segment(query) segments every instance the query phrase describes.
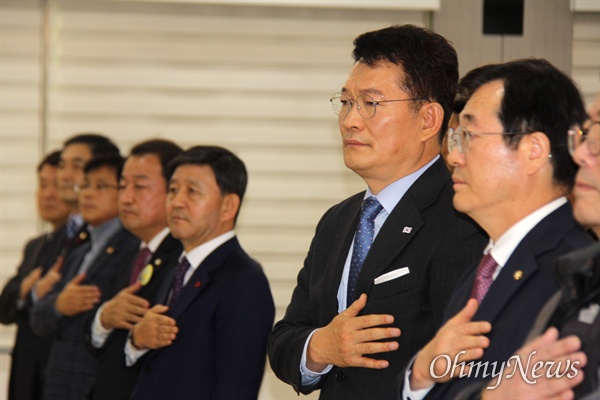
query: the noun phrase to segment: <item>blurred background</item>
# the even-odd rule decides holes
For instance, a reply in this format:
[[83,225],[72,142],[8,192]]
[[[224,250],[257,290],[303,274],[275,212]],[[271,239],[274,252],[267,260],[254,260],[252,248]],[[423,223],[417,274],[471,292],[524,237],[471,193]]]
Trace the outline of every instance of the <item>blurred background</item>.
[[[47,229],[38,219],[34,201],[36,182],[35,165],[47,151],[61,148],[63,140],[79,132],[98,132],[112,138],[125,156],[133,143],[156,137],[172,139],[185,148],[198,144],[215,144],[230,148],[245,161],[251,178],[237,229],[243,247],[262,264],[270,281],[280,320],[289,300],[318,219],[332,205],[365,187],[362,181],[345,168],[341,157],[337,120],[329,104],[330,95],[340,90],[352,65],[352,40],[361,33],[395,24],[410,23],[431,28],[453,42],[459,54],[461,76],[478,65],[532,56],[545,58],[573,77],[589,105],[600,90],[600,0],[263,0],[164,0],[146,1],[124,0],[0,0],[0,284],[14,273],[25,241]],[[14,327],[0,326],[0,400],[6,396],[9,353],[13,343]],[[267,366],[260,399],[297,399],[292,388],[278,381]],[[490,3],[511,3],[512,9],[490,13]]]

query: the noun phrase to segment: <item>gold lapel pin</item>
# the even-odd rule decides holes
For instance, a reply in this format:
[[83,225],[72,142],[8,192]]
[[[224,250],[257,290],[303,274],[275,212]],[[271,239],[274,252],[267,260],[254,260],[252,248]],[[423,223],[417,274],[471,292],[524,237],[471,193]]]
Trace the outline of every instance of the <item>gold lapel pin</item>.
[[111,246],[110,246],[106,248],[106,253],[108,254],[112,254],[114,252],[114,248]]
[[87,237],[87,233],[85,232],[81,232],[79,235],[79,239],[81,240],[85,240]]
[[513,276],[516,281],[520,280],[523,276],[523,271],[519,270],[515,271],[515,272]]
[[159,258],[157,258],[154,262],[154,263],[156,266],[160,266],[162,264],[162,260]]

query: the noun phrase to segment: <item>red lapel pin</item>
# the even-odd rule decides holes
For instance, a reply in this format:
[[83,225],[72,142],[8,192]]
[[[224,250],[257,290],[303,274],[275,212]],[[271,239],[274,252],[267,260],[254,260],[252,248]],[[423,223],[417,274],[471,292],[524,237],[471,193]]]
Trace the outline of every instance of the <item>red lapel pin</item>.
[[201,286],[201,282],[200,281],[196,281],[194,284],[194,285],[195,288],[199,288]]

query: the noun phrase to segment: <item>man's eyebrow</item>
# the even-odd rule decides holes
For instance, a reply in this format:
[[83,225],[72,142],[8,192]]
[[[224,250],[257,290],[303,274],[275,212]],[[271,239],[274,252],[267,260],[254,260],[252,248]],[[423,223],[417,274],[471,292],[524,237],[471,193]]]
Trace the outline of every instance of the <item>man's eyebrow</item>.
[[459,114],[459,121],[462,125],[464,121],[465,122],[468,123],[473,121],[475,118],[472,114],[466,113],[463,113]]

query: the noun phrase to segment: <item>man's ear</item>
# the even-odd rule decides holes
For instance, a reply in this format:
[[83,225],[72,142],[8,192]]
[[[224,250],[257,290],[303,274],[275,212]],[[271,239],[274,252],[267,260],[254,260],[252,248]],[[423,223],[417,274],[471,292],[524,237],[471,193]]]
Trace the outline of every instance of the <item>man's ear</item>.
[[221,217],[222,221],[234,221],[240,207],[241,202],[239,196],[233,193],[229,193],[224,196],[222,205],[221,210]]
[[542,132],[534,132],[524,136],[519,143],[519,148],[524,154],[530,165],[528,173],[534,172],[549,162],[551,155],[551,147],[549,138]]
[[436,102],[430,102],[423,105],[420,110],[419,113],[422,119],[421,136],[421,140],[423,143],[429,141],[433,136],[437,141],[437,136],[443,122],[444,116],[444,111],[441,105]]

